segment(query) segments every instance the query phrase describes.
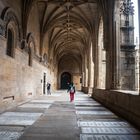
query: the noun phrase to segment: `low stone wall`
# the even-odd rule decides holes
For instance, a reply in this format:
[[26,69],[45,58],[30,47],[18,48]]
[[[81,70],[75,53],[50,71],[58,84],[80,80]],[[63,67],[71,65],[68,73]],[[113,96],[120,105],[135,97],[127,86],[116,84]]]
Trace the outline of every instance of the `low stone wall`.
[[139,95],[135,95],[124,93],[119,92],[115,91],[104,90],[98,89],[94,89],[93,92],[92,96],[93,98],[101,103],[112,110],[114,112],[118,114],[126,119],[135,125],[140,128],[140,97]]
[[88,87],[82,87],[82,91],[87,94],[88,94]]

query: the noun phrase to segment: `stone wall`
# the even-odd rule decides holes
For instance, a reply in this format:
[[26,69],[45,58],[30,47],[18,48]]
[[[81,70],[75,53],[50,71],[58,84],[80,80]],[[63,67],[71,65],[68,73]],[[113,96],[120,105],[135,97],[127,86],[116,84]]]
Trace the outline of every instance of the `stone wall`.
[[[18,45],[15,50],[15,54],[14,58],[11,57],[6,55],[6,38],[0,36],[0,66],[1,64],[0,71],[0,104],[1,108],[0,111],[1,112],[10,107],[17,105],[19,102],[23,101],[27,101],[37,96],[42,95],[43,95],[43,77],[45,72],[46,74],[46,83],[49,79],[51,82],[55,82],[55,77],[53,77],[53,72],[49,73],[47,68],[41,64],[35,59],[33,59],[33,65],[31,66],[28,65],[29,58],[28,53],[27,53],[19,48],[18,49]],[[55,84],[53,83],[52,84],[52,89],[54,89],[53,85]],[[50,79],[53,78],[52,80]]]
[[94,91],[92,95],[93,98],[100,102],[104,105],[111,109],[111,110],[120,115],[134,124],[140,128],[140,97],[139,95],[135,95],[124,93],[119,92],[115,91],[111,91],[98,89],[94,89]]
[[81,85],[80,81],[81,75],[77,74],[74,74],[73,77],[73,82],[75,86],[76,90],[81,90]]
[[80,80],[82,73],[81,75],[81,70],[79,65],[77,61],[73,58],[66,57],[68,58],[63,57],[63,59],[59,62],[58,71],[58,88],[62,87],[61,86],[61,75],[65,72],[66,72],[70,73],[72,82],[73,82],[76,88],[76,90],[81,90],[81,85]]

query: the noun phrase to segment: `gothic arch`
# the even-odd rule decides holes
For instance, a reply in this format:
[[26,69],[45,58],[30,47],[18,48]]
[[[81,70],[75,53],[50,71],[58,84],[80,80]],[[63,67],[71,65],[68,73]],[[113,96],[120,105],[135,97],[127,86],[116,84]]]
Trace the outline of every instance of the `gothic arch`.
[[60,88],[63,89],[67,89],[68,87],[68,83],[71,83],[72,77],[71,73],[67,72],[63,72],[62,74],[61,72],[61,78],[60,76],[61,80],[60,79],[61,83]]
[[14,10],[12,8],[8,7],[7,7],[5,8],[4,8],[1,15],[1,19],[4,21],[6,25],[5,26],[5,36],[7,36],[7,29],[10,23],[11,24],[12,22],[13,28],[15,31],[17,39],[21,40],[21,33],[20,28],[19,21],[16,15]]

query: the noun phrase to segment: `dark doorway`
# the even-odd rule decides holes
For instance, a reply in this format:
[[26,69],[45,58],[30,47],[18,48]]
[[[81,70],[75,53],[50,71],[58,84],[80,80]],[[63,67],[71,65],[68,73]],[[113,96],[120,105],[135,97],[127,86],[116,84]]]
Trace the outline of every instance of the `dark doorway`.
[[44,73],[43,82],[43,94],[47,93],[46,92],[46,73]]
[[71,74],[67,72],[63,72],[65,73],[62,73],[61,78],[61,89],[67,89],[68,87],[68,83],[72,82],[71,81]]

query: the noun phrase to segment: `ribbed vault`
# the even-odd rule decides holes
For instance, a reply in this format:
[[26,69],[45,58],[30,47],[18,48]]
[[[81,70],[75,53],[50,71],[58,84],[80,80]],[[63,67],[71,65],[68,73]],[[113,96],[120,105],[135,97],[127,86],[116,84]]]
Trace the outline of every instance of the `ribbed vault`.
[[[85,53],[87,53],[90,45],[89,45],[94,36],[93,35],[95,31],[95,24],[97,24],[98,18],[98,9],[99,11],[98,2],[100,2],[101,1],[91,0],[36,0],[32,1],[28,0],[23,0],[22,4],[23,14],[26,18],[24,18],[23,21],[23,26],[26,27],[26,26],[24,26],[28,21],[24,21],[24,19],[28,20],[29,15],[31,10],[33,7],[37,7],[40,26],[40,55],[42,56],[46,53],[48,56],[48,62],[51,62],[51,64],[56,64],[55,66],[58,68],[63,59],[64,61],[68,61],[68,59],[73,59],[74,63],[78,64],[78,66],[82,71],[82,63],[84,59]],[[43,47],[44,48],[48,46],[48,48],[45,53]],[[25,27],[25,31],[22,32],[26,35],[26,29]],[[47,37],[47,43],[45,42],[46,35]]]
[[48,32],[49,36],[49,58],[55,60],[57,60],[58,63],[62,58],[64,56],[76,56],[73,58],[79,59],[79,62],[82,62],[82,58],[84,54],[87,50],[89,42],[91,35],[94,30],[94,27],[96,18],[97,8],[97,4],[95,0],[43,0],[41,1],[36,1],[39,13],[40,21],[41,40],[43,43],[43,39]]

